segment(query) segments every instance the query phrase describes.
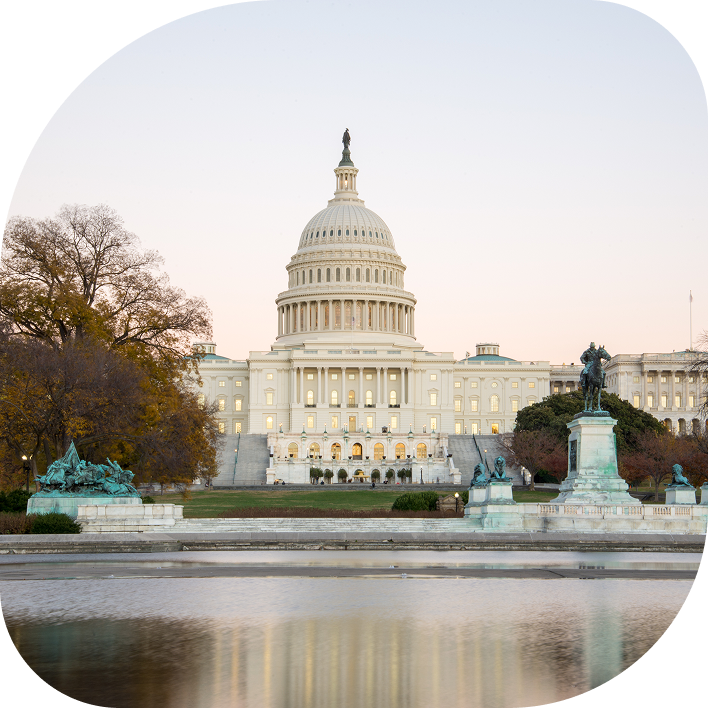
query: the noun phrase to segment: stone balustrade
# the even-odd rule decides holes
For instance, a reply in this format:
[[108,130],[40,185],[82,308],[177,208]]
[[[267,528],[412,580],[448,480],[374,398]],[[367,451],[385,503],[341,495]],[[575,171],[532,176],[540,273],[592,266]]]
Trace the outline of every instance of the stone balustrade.
[[98,505],[78,505],[77,521],[82,525],[82,531],[86,533],[127,532],[145,532],[167,530],[183,519],[183,506],[171,504],[143,504],[139,505],[112,506]]

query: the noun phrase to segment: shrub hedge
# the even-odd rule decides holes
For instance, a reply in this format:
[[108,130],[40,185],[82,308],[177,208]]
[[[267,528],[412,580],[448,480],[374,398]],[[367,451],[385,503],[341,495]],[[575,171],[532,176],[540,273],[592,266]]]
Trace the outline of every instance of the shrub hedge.
[[405,511],[435,511],[438,497],[438,493],[433,491],[426,491],[417,493],[405,493],[396,498],[392,506],[392,510]]
[[30,534],[76,534],[81,532],[81,525],[72,518],[66,514],[54,512],[32,515]]
[[32,496],[32,493],[22,489],[15,489],[6,494],[6,493],[0,490],[0,512],[26,512],[28,499]]

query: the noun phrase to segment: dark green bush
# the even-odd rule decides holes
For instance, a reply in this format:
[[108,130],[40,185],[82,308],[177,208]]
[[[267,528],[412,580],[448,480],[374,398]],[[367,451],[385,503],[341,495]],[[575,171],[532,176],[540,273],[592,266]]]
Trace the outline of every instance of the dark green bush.
[[392,506],[392,510],[407,511],[435,511],[438,497],[438,493],[431,491],[426,491],[418,493],[405,493],[396,498]]
[[142,503],[145,504],[154,504],[155,502],[154,498],[148,495],[142,497]]
[[28,499],[32,496],[32,493],[22,489],[15,489],[6,494],[0,490],[0,512],[26,512]]
[[81,525],[69,516],[63,513],[51,512],[51,513],[32,515],[31,528],[30,534],[73,534],[81,532]]
[[464,506],[468,503],[469,499],[469,489],[464,491],[460,493],[460,499]]

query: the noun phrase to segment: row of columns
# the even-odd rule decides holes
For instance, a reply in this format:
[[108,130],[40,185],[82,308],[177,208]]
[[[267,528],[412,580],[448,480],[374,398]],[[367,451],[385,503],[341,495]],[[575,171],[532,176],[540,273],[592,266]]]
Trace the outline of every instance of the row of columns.
[[[373,300],[328,299],[287,304],[278,307],[278,336],[302,332],[342,331],[349,330],[394,332],[415,336],[414,306],[387,301]],[[339,323],[334,315],[335,304],[339,304]],[[346,303],[350,303],[350,317],[345,317]],[[357,304],[361,309],[361,314],[357,316]]]
[[[332,390],[339,388],[338,394],[338,403],[342,408],[346,408],[348,404],[348,396],[347,373],[353,369],[358,371],[358,398],[356,402],[356,407],[361,407],[365,404],[364,397],[364,369],[372,367],[334,367],[324,366],[316,368],[317,384],[313,386],[314,396],[310,405],[320,404],[327,405],[331,402],[327,401],[329,374],[334,371],[340,374],[341,380],[339,387],[332,386]],[[291,372],[291,389],[293,393],[292,399],[296,404],[305,405],[309,403],[306,397],[305,368],[312,369],[316,367],[292,367]],[[389,400],[389,367],[376,367],[376,383],[372,402],[388,406]],[[401,400],[396,399],[397,404],[407,404],[411,401],[410,390],[410,370],[407,366],[399,368],[392,368],[391,371],[401,375]]]

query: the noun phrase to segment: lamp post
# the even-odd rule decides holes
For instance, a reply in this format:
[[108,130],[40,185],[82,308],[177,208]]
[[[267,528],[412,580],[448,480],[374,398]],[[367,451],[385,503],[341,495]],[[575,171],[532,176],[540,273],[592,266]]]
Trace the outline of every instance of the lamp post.
[[26,455],[22,455],[23,465],[23,470],[26,475],[26,489],[29,493],[29,480],[30,464],[28,459]]
[[458,512],[459,494],[458,492],[455,492],[455,496],[456,510],[456,515]]

